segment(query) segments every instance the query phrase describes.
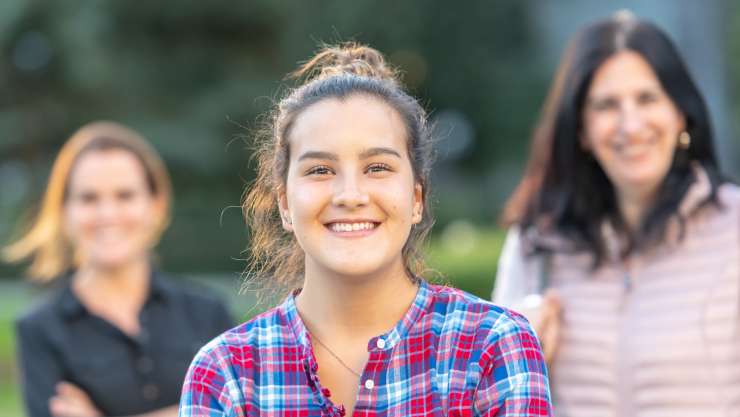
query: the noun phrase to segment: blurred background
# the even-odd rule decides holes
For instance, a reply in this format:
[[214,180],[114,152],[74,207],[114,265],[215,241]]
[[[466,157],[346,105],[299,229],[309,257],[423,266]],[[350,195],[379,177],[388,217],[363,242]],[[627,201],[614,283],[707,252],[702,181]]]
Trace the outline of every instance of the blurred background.
[[[173,176],[175,191],[174,219],[158,250],[162,268],[184,278],[206,282],[229,297],[235,316],[245,319],[268,306],[255,306],[254,294],[238,294],[248,238],[239,206],[244,187],[254,176],[249,160],[250,132],[288,83],[282,77],[316,50],[320,42],[356,40],[380,49],[404,74],[404,82],[431,112],[439,140],[432,194],[437,222],[428,251],[432,266],[443,275],[438,279],[487,298],[490,293],[503,234],[496,226],[496,216],[523,171],[530,134],[559,56],[572,32],[582,24],[625,7],[658,23],[672,35],[709,103],[723,169],[737,179],[740,148],[736,139],[740,66],[740,3],[732,0],[646,0],[638,1],[544,0],[470,1],[455,3],[441,0],[269,1],[81,1],[3,0],[0,4],[0,244],[8,243],[35,213],[53,158],[61,145],[81,124],[98,119],[112,119],[128,125],[144,134],[163,155]],[[23,415],[14,378],[13,318],[44,292],[22,282],[23,267],[0,264],[0,416]]]

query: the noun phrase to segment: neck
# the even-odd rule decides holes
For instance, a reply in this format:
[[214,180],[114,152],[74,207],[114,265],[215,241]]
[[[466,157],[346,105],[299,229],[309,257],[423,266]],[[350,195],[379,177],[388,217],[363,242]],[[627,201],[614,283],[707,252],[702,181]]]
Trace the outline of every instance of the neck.
[[390,330],[405,314],[416,296],[418,288],[407,276],[401,259],[393,265],[371,276],[361,278],[344,276],[320,270],[307,261],[304,287],[296,300],[296,305],[306,325],[311,332],[316,332],[320,335],[333,335],[329,338],[341,337],[356,338],[369,338]]
[[618,194],[618,202],[620,213],[630,231],[635,232],[639,230],[649,209],[653,203],[654,197],[654,192],[635,192],[629,193],[623,192]]
[[116,268],[106,268],[93,265],[82,265],[74,275],[72,284],[74,289],[79,293],[89,294],[94,293],[96,299],[109,302],[120,300],[124,302],[138,304],[143,303],[148,291],[151,268],[148,259],[143,258]]

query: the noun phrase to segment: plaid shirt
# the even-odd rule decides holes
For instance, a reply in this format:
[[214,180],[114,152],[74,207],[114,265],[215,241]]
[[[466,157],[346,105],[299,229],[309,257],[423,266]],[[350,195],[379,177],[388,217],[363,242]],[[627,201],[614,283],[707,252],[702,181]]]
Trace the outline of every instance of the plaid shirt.
[[[432,285],[422,281],[415,300],[403,319],[391,331],[368,341],[369,359],[362,375],[354,412],[355,416],[551,416],[551,407],[546,369],[538,342],[531,328],[522,316],[455,289]],[[192,363],[185,381],[180,407],[180,417],[249,416],[343,416],[345,408],[332,404],[329,391],[321,387],[309,334],[298,314],[293,295],[281,305],[225,333],[202,348]]]

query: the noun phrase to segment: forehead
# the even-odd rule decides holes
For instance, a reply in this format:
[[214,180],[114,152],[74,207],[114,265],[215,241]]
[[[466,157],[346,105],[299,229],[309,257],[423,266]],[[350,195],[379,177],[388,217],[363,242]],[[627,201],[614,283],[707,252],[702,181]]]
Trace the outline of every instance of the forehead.
[[612,55],[601,64],[594,73],[589,90],[589,94],[604,94],[620,90],[628,90],[640,88],[653,87],[662,88],[659,80],[655,72],[651,66],[644,57],[635,51],[625,50]]
[[146,179],[144,169],[137,157],[128,150],[115,148],[111,149],[86,151],[79,156],[70,173],[69,182],[69,190],[82,188],[111,189],[123,186],[146,186]]
[[406,154],[406,127],[397,111],[382,100],[374,97],[362,95],[353,95],[343,99],[333,98],[323,100],[310,106],[298,115],[289,136],[292,157],[296,157],[305,151],[318,149],[336,153],[361,151],[373,147],[386,147],[395,149],[401,154]]

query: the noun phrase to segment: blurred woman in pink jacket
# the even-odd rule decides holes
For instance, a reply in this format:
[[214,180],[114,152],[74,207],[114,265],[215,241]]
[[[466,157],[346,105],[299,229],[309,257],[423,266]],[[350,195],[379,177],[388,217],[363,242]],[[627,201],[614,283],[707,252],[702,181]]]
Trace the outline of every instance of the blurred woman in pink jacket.
[[509,202],[504,218],[511,227],[499,265],[493,301],[525,312],[536,328],[550,365],[555,415],[563,416],[740,416],[740,272],[740,189],[724,181],[718,170],[706,105],[672,42],[658,27],[624,12],[580,29],[565,53],[533,138],[532,152],[525,176]]

